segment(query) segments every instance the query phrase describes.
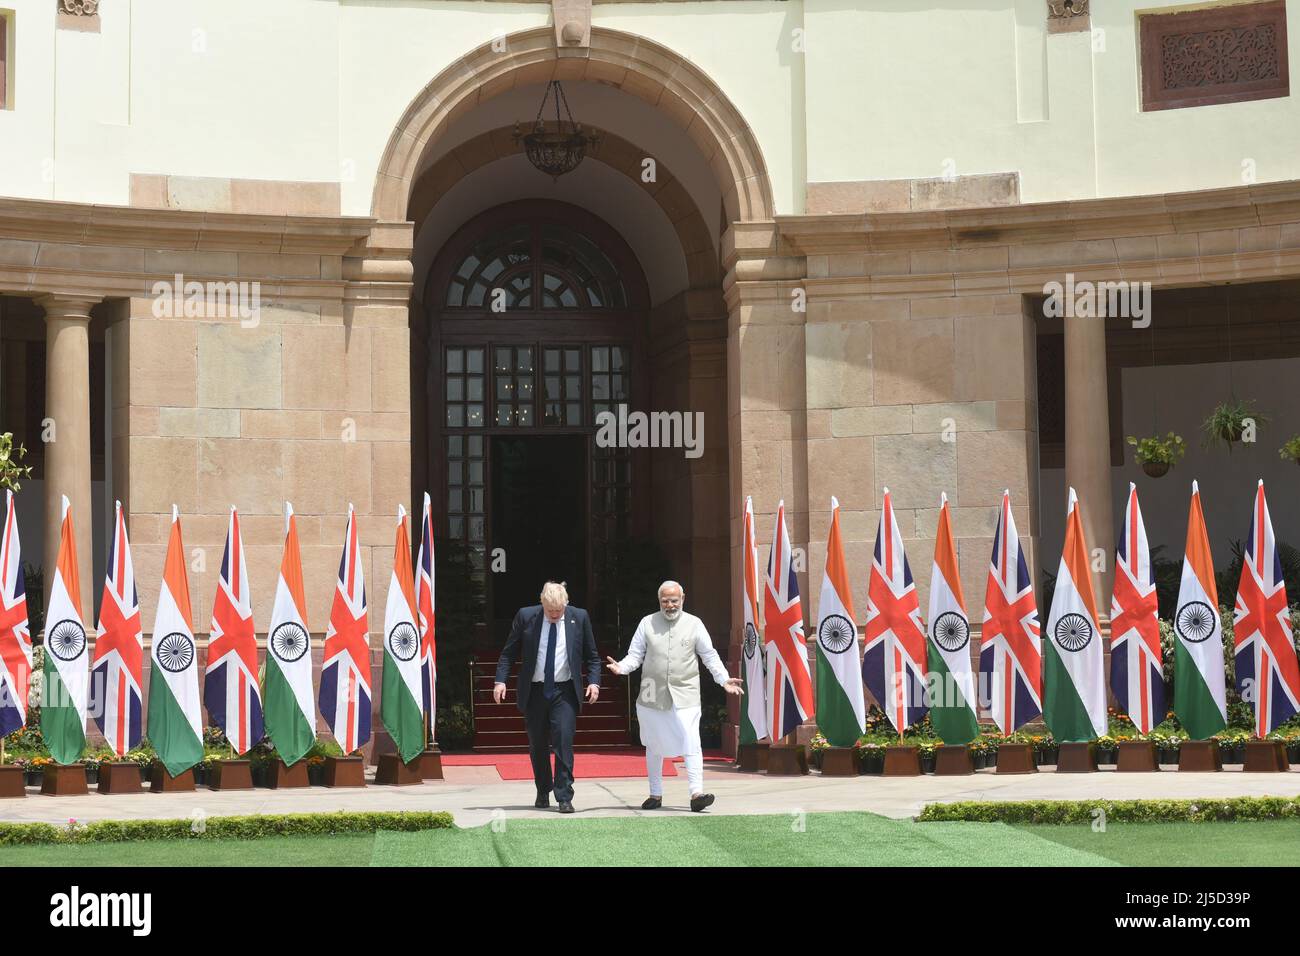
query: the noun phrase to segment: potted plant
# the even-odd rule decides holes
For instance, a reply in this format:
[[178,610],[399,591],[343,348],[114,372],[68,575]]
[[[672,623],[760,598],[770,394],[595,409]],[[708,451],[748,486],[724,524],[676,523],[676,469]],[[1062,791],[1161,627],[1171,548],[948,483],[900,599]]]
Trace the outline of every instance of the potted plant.
[[818,732],[813,735],[810,741],[811,756],[813,764],[818,770],[822,769],[822,765],[824,752],[831,746],[822,733]]
[[883,773],[884,759],[884,745],[860,738],[858,747],[863,774],[879,775]]
[[920,740],[915,742],[918,752],[922,773],[931,774],[935,772],[936,756],[935,750],[936,742],[929,740]]
[[1241,440],[1248,424],[1252,423],[1257,427],[1267,423],[1267,419],[1256,411],[1253,400],[1239,400],[1234,398],[1215,407],[1202,424],[1204,447],[1211,448],[1219,444],[1224,445],[1230,453],[1234,443]]
[[1300,464],[1300,434],[1288,440],[1279,450],[1280,457],[1284,460],[1289,460]]
[[53,757],[43,756],[35,756],[28,762],[26,771],[27,777],[27,784],[30,786],[41,786],[43,780],[45,768],[53,764]]
[[1186,453],[1186,445],[1182,437],[1170,430],[1164,439],[1157,436],[1145,437],[1140,439],[1134,436],[1127,436],[1127,443],[1135,447],[1134,458],[1148,476],[1155,478],[1165,475]]
[[1117,760],[1117,739],[1109,735],[1102,735],[1096,739],[1096,755],[1098,764],[1115,764]]

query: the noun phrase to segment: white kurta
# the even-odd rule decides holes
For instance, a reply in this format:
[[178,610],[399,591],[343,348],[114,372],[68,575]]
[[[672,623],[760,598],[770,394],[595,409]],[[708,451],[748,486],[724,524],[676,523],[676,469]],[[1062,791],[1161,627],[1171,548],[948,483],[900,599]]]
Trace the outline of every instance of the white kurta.
[[[664,757],[692,756],[702,754],[699,733],[701,706],[695,706],[660,710],[638,702],[637,709],[641,740],[648,752]],[[697,630],[696,652],[715,681],[722,686],[729,679],[729,675],[701,622]],[[627,675],[641,666],[646,652],[646,638],[643,621],[633,636],[627,655],[619,664],[620,672]]]

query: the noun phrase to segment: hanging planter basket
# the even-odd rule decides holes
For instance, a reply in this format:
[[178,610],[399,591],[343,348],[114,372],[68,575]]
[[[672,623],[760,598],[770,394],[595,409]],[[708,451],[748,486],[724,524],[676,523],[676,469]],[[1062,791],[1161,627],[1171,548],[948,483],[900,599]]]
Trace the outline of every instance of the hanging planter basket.
[[1185,455],[1186,446],[1182,437],[1171,431],[1163,438],[1156,436],[1140,438],[1128,435],[1126,442],[1135,447],[1134,458],[1147,476],[1154,478],[1161,478]]
[[1167,474],[1172,466],[1167,462],[1162,462],[1148,461],[1142,463],[1142,469],[1145,474],[1152,478],[1160,478]]

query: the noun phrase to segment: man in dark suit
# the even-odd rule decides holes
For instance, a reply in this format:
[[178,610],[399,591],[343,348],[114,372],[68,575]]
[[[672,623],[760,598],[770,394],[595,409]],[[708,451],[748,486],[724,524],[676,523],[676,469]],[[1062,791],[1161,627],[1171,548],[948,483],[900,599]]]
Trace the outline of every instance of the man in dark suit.
[[[508,641],[498,661],[493,696],[497,704],[504,701],[509,673],[517,657],[522,663],[517,689],[517,706],[526,718],[532,766],[537,793],[535,807],[549,807],[549,794],[553,788],[560,813],[573,813],[573,742],[583,689],[584,669],[587,680],[584,699],[591,704],[598,700],[601,666],[589,617],[584,610],[568,606],[568,594],[563,583],[547,582],[541,593],[539,605],[519,609],[514,619]],[[554,749],[555,767],[552,775],[550,752]]]

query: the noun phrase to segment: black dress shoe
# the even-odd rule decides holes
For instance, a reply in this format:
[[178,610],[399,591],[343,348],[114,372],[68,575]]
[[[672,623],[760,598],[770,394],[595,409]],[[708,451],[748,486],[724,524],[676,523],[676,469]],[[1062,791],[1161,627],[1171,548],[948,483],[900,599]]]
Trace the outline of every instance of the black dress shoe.
[[571,814],[575,812],[575,809],[570,801],[558,801],[558,811],[563,814]]
[[549,794],[545,793],[539,793],[535,800],[534,806],[540,809],[549,807]]
[[660,809],[662,806],[662,797],[652,796],[643,802],[640,809],[647,810],[651,810]]
[[690,798],[690,808],[692,812],[700,812],[714,803],[715,799],[714,795],[710,793],[705,793]]

